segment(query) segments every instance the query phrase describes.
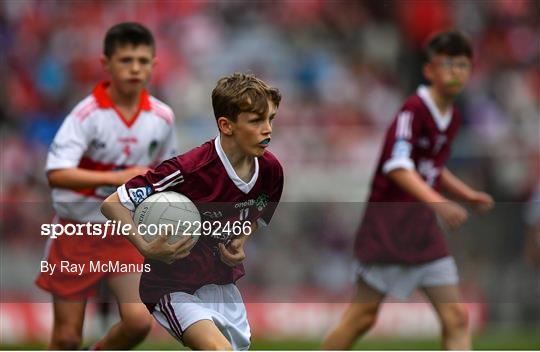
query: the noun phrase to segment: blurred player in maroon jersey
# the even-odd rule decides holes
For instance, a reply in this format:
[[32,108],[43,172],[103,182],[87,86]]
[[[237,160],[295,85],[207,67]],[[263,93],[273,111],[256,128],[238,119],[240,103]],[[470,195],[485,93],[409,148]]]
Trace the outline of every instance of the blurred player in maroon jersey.
[[[146,172],[151,167],[176,154],[176,139],[174,129],[174,115],[168,106],[148,94],[145,88],[155,64],[155,44],[151,32],[142,25],[135,23],[121,23],[110,28],[105,37],[102,64],[109,77],[109,81],[99,83],[91,94],[80,102],[66,118],[56,135],[48,155],[46,169],[58,222],[62,224],[79,223],[105,223],[105,219],[99,210],[100,203],[119,186],[136,175]],[[144,338],[151,329],[152,319],[137,295],[140,272],[99,272],[90,270],[90,262],[142,263],[143,258],[130,242],[118,236],[102,238],[98,236],[61,236],[48,242],[45,255],[48,263],[60,267],[61,262],[68,262],[73,265],[84,265],[84,271],[77,273],[57,270],[53,273],[41,272],[36,281],[37,285],[53,294],[54,320],[52,339],[48,348],[76,350],[80,347],[87,298],[95,295],[100,281],[104,278],[118,302],[121,321],[112,327],[105,336],[92,347],[98,349],[131,349]]]
[[445,191],[483,211],[493,207],[493,200],[488,194],[474,190],[456,177],[444,165],[449,156],[451,144],[459,129],[460,117],[453,105],[454,99],[469,79],[471,68],[472,50],[468,39],[458,32],[450,31],[433,36],[426,47],[426,62],[423,68],[424,77],[430,82],[430,86],[420,86],[415,93],[407,99],[388,130],[380,159],[373,179],[370,197],[355,241],[355,254],[358,261],[358,291],[355,300],[347,309],[338,325],[333,329],[322,345],[323,349],[347,349],[374,325],[381,302],[389,294],[399,298],[407,298],[414,288],[421,288],[433,305],[441,323],[444,349],[471,349],[471,340],[468,328],[468,312],[460,300],[457,269],[453,258],[449,255],[444,235],[437,222],[437,216],[452,229],[459,226],[469,217],[466,210],[443,196],[440,191]]
[[[154,170],[132,179],[122,186],[102,204],[102,211],[107,218],[134,225],[130,212],[151,194],[164,191],[174,191],[184,194],[198,205],[203,222],[219,222],[225,225],[239,221],[248,223],[252,234],[259,227],[269,223],[281,196],[283,185],[283,171],[277,159],[266,150],[271,140],[273,120],[281,99],[279,91],[250,74],[237,73],[220,79],[212,93],[212,102],[219,133],[217,137],[186,153],[165,161]],[[235,235],[222,229],[221,234],[203,235],[192,249],[192,237],[186,236],[174,244],[167,244],[167,236],[162,236],[148,244],[136,230],[129,238],[146,258],[145,263],[151,264],[151,271],[143,273],[140,285],[141,298],[155,318],[168,332],[187,347],[199,350],[248,349],[250,344],[250,329],[241,295],[234,283],[245,274],[242,262],[245,258],[244,244],[250,234]]]

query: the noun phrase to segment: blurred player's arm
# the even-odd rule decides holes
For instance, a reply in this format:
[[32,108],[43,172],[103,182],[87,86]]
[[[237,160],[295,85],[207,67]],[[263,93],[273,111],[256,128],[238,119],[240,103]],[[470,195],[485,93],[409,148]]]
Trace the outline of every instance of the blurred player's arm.
[[169,244],[167,241],[172,234],[161,234],[158,238],[151,242],[146,242],[141,234],[138,232],[137,227],[133,221],[131,213],[122,203],[116,191],[104,201],[101,206],[101,212],[107,219],[116,221],[123,226],[130,225],[130,231],[128,239],[139,251],[144,257],[164,262],[169,264],[185,257],[190,254],[189,250],[193,245],[191,236],[186,236],[174,244]]
[[120,171],[98,171],[79,168],[58,169],[48,171],[47,176],[50,187],[75,189],[92,188],[109,185],[116,186],[120,186],[132,178],[138,175],[143,174],[148,171],[147,167],[134,166]]
[[447,199],[430,187],[414,169],[398,168],[388,172],[387,177],[398,185],[399,187],[419,201],[425,204],[431,208],[452,228],[456,228],[466,221],[468,216],[466,210],[457,204]]
[[444,168],[441,174],[440,182],[443,189],[454,196],[475,206],[479,211],[486,211],[493,207],[493,199],[489,194],[475,190],[463,182],[448,169]]

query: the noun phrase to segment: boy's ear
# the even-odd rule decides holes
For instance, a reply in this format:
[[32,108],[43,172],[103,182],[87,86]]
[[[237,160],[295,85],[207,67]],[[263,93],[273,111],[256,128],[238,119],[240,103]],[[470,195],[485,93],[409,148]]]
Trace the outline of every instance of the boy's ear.
[[431,82],[433,77],[433,65],[429,62],[428,62],[423,65],[422,70],[423,74],[425,78],[426,79]]
[[224,134],[228,136],[231,136],[233,132],[233,126],[232,121],[231,121],[226,117],[222,116],[218,118],[217,122],[219,130]]
[[100,62],[103,68],[108,71],[109,65],[109,59],[106,55],[102,54],[100,57]]

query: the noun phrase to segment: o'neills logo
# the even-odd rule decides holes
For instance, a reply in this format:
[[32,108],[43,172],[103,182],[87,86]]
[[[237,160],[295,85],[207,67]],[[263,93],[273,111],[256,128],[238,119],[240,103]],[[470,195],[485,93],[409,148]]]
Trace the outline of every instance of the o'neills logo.
[[237,208],[242,208],[252,206],[255,204],[255,200],[253,199],[251,199],[244,202],[238,203],[236,203],[234,207]]

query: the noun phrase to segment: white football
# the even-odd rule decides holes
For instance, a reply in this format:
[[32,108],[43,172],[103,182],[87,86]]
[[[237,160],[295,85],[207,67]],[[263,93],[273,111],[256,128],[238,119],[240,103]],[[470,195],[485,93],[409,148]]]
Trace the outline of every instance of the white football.
[[145,199],[135,210],[133,219],[139,230],[146,242],[151,242],[156,239],[159,234],[163,234],[167,231],[162,230],[168,225],[168,228],[172,229],[172,236],[168,239],[168,243],[172,244],[180,240],[184,234],[192,234],[194,246],[200,235],[193,233],[193,229],[200,225],[201,218],[198,210],[194,203],[186,196],[177,192],[167,191],[154,194]]

